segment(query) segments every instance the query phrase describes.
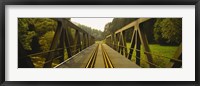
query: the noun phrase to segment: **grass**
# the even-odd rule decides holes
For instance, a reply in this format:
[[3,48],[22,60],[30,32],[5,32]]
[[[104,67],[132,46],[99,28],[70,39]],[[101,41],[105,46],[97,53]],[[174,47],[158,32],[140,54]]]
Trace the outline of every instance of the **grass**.
[[[175,53],[175,52],[178,47],[179,46],[163,46],[156,44],[149,44],[150,49],[152,54],[153,62],[154,64],[159,66],[163,68],[167,67],[169,63],[170,59],[168,58],[172,58]],[[140,66],[146,68],[150,67],[149,66],[149,64],[145,61],[148,61],[146,55],[144,53],[144,49],[142,45],[141,47],[141,53],[140,51],[141,57],[139,58],[141,58],[140,62]],[[132,59],[131,59],[134,63],[136,60],[135,55],[136,57],[136,52],[133,52]],[[131,48],[130,47],[130,43],[127,43],[127,48]],[[129,49],[128,50],[129,53]]]

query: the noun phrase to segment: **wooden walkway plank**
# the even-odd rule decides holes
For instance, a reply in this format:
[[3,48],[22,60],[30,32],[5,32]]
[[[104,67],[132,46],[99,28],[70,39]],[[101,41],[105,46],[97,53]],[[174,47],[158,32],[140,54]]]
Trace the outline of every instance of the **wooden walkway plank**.
[[89,47],[85,49],[73,56],[69,59],[56,66],[55,68],[84,68],[86,65],[93,50],[96,48],[97,44],[94,44]]
[[127,58],[124,56],[123,56],[119,53],[111,48],[107,45],[106,44],[102,44],[102,45],[108,54],[109,57],[115,69],[116,68],[140,68],[140,66],[139,66],[133,62],[132,62]]
[[139,66],[133,62],[132,62],[127,58],[126,57],[121,55],[121,54],[114,50],[112,48],[105,44],[99,44],[100,45],[96,44],[95,44],[91,46],[82,51],[71,58],[67,60],[56,66],[56,68],[85,68],[85,67],[87,64],[92,54],[92,52],[96,49],[97,45],[99,48],[98,49],[96,60],[94,68],[105,68],[105,64],[104,62],[103,55],[102,51],[103,53],[101,46],[103,46],[105,51],[106,53],[107,51],[108,56],[111,61],[111,62],[115,69],[116,68],[140,68],[140,66]]
[[103,57],[102,52],[101,44],[99,44],[99,46],[96,60],[95,64],[95,68],[105,68],[104,61]]

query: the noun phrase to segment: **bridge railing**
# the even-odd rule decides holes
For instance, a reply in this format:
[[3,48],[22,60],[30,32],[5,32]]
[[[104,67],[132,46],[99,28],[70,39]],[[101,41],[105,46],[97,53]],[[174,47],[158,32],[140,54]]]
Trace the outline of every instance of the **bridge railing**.
[[[168,57],[153,53],[151,51],[149,47],[149,46],[145,30],[147,30],[150,28],[146,28],[140,25],[143,23],[148,22],[152,19],[150,18],[141,18],[126,25],[112,34],[109,35],[105,38],[106,44],[113,48],[113,49],[117,51],[123,55],[130,60],[133,58],[131,57],[135,57],[137,66],[138,65],[141,65],[141,60],[142,60],[148,64],[150,68],[151,67],[162,67],[159,65],[155,64],[155,62],[153,60],[153,55],[158,57],[160,58],[164,58],[169,59],[169,62],[167,66],[165,67],[173,67],[177,68],[178,67],[182,67],[182,43],[180,44],[173,57]],[[132,31],[131,36],[132,34],[130,45],[131,43],[130,48],[127,48],[126,39],[127,39],[126,34],[127,31]],[[147,60],[142,59],[141,57],[141,53],[144,53],[147,59]],[[144,49],[145,50],[141,50],[141,44]],[[133,52],[135,52],[135,56],[133,56]]]
[[[70,21],[66,19],[60,18],[55,18],[57,19],[52,19],[54,20],[58,23],[57,28],[54,35],[53,40],[50,47],[49,51],[41,52],[28,55],[20,55],[25,57],[18,57],[22,59],[27,57],[31,57],[38,56],[45,57],[45,61],[43,67],[46,68],[50,68],[52,67],[52,63],[55,59],[59,59],[59,61],[60,63],[64,61],[64,55],[66,50],[68,57],[69,58],[76,54],[82,50],[86,48],[95,43],[95,38],[85,31],[74,24]],[[27,64],[31,64],[33,65],[32,61],[29,60],[25,62],[29,63]],[[18,48],[24,48],[22,47],[18,46],[20,47]],[[74,32],[74,34],[71,33]]]

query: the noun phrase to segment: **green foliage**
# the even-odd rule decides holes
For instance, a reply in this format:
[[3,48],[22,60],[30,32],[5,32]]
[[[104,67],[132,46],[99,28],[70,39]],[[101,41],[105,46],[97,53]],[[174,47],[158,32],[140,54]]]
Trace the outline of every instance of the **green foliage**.
[[74,22],[76,25],[90,34],[95,37],[95,40],[103,40],[104,39],[102,35],[103,32],[99,30],[95,29],[92,28],[78,23]]
[[144,30],[144,34],[145,33],[148,40],[148,43],[153,44],[157,43],[156,42],[154,36],[154,26],[156,19],[154,18],[152,19],[151,19],[146,22],[141,23],[140,26],[140,30]]
[[[43,41],[43,42],[45,41],[47,42],[47,44],[41,43],[40,42],[41,46],[42,47],[37,47],[42,49],[42,51],[48,50],[50,45],[48,43],[51,43],[50,42],[49,38],[50,39],[54,38],[53,37],[53,34],[52,34],[55,30],[57,26],[57,22],[54,21],[54,20],[47,18],[19,18],[18,21],[18,31],[19,35],[18,36],[22,44],[25,49],[30,51],[31,50],[33,49],[31,48],[35,46],[31,46],[33,36],[34,37],[35,37],[41,40],[38,41]],[[49,40],[45,39],[45,40],[43,39],[45,38],[43,37],[48,38],[48,39]],[[42,36],[43,38],[41,38]],[[48,45],[48,48],[47,46]]]
[[182,41],[182,19],[180,18],[159,18],[161,19],[157,19],[156,23],[154,25],[155,29],[154,27],[154,36],[156,41],[160,44],[165,44],[176,45],[181,43]]
[[57,22],[54,21],[54,20],[46,18],[35,18],[33,19],[34,23],[34,28],[35,26],[34,30],[34,32],[35,30],[38,35],[40,38],[40,36],[45,34],[46,32],[51,31],[55,31],[57,26]]
[[131,22],[133,22],[133,21],[137,19],[135,18],[114,18],[112,22],[110,22],[105,25],[104,32],[108,31],[108,32],[112,33],[120,29]]
[[104,28],[103,36],[105,37],[110,34],[111,34],[111,30],[110,25],[111,27],[112,22],[110,22],[106,24]]
[[54,31],[50,31],[46,32],[43,36],[40,37],[39,44],[41,45],[41,49],[44,51],[50,50],[49,49],[51,44],[55,33]]
[[[181,43],[182,41],[182,19],[180,18],[154,18],[146,22],[140,24],[140,28],[145,28],[145,32],[149,43],[156,43],[156,42],[162,45],[177,45]],[[104,32],[103,34],[105,38],[108,35],[112,34],[116,31],[120,29],[131,22],[132,22],[137,19],[135,18],[114,18],[112,22],[107,23],[104,28]],[[131,41],[132,33],[133,32],[129,29],[130,30],[125,31],[126,41],[129,42]]]
[[[42,51],[46,51],[49,50],[51,43],[53,39],[54,34],[57,26],[57,22],[51,19],[47,18],[19,18],[18,21],[18,38],[19,40],[22,44],[24,48],[27,52],[29,54],[38,52]],[[36,57],[31,57],[33,63],[35,67],[43,67],[44,62],[45,64],[45,60],[44,56],[34,56]]]
[[[138,18],[114,18],[112,22],[107,23],[104,28],[104,34],[103,32],[104,36],[105,37],[108,35],[112,34],[116,31],[120,29],[131,22],[132,22]],[[128,33],[126,34],[127,40],[130,40],[131,39],[131,35],[133,34]]]
[[18,32],[18,36],[23,46],[26,50],[31,50],[32,48],[31,49],[30,44],[32,41],[32,37],[36,35],[35,31],[28,31],[29,27],[28,29],[29,22],[28,19],[20,18],[18,20],[18,29],[19,27]]
[[103,40],[104,39],[102,35],[103,32],[99,30],[95,29],[92,29],[91,33],[92,31],[92,36],[94,36],[96,40]]

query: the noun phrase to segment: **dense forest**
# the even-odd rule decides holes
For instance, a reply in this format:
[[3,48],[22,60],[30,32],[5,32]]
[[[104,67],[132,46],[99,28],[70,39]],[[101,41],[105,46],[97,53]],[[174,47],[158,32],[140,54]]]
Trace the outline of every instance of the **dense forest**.
[[[18,31],[19,35],[18,36],[19,40],[22,44],[26,51],[27,50],[32,52],[30,53],[41,52],[39,51],[44,51],[48,50],[53,37],[55,32],[55,30],[57,26],[57,22],[54,21],[54,20],[46,18],[19,18],[18,21]],[[40,42],[37,43],[33,43],[37,41],[38,41]],[[34,40],[36,41],[33,41]]]
[[100,41],[104,39],[102,33],[103,35],[103,32],[94,28],[80,24],[81,23],[72,22],[75,24],[79,27],[87,32],[93,36],[94,36],[96,41]]
[[[25,50],[32,51],[29,53],[33,53],[43,51],[49,50],[49,47],[53,38],[55,31],[55,30],[57,26],[57,22],[51,19],[47,18],[19,18],[18,21],[18,31],[19,35],[18,36],[20,40],[20,41],[25,49]],[[95,37],[96,40],[101,40],[103,39],[102,35],[102,31],[95,29],[93,29],[90,27],[77,23],[74,22],[77,26],[81,28],[90,34]],[[32,42],[36,42],[32,40],[40,41],[38,42],[40,43],[34,43]],[[35,48],[37,49],[34,49]]]
[[[153,19],[152,19],[148,22],[147,22],[140,24],[140,28],[147,28],[149,29],[145,30],[146,32],[146,33],[149,43],[157,43],[161,45],[177,45],[181,43],[182,39],[182,19],[180,18],[155,18]],[[104,37],[110,34],[114,34],[114,32],[120,29],[124,26],[131,22],[134,22],[132,21],[137,20],[137,18],[114,18],[113,21],[106,24],[104,30]],[[131,31],[128,31],[126,32],[127,42],[130,42],[131,38]]]

